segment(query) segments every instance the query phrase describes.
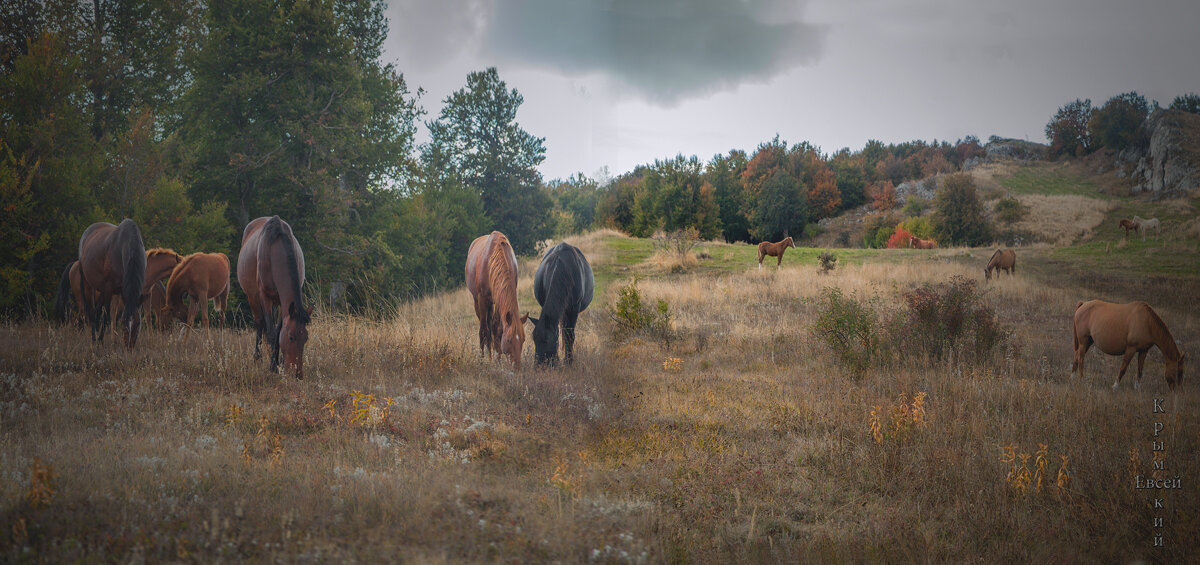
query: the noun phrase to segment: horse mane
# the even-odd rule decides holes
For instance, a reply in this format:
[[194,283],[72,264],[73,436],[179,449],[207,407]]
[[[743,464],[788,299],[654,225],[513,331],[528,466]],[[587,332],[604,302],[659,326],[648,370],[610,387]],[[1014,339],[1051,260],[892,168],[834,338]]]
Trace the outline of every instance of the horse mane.
[[55,319],[64,322],[67,320],[67,311],[70,298],[70,273],[71,269],[75,264],[75,262],[69,262],[65,268],[60,279],[54,305]]
[[998,258],[1001,254],[1002,250],[997,249],[993,254],[989,260],[987,267],[991,267],[997,263]]
[[[516,317],[518,309],[515,284],[516,274],[511,268],[508,258],[511,251],[511,246],[506,236],[498,233],[491,245],[488,262],[488,278],[494,306],[503,321],[503,314],[511,312]],[[512,323],[516,322],[515,318]]]
[[163,248],[159,247],[146,250],[146,255],[147,259],[160,255],[166,254],[167,255],[171,255],[176,257],[182,259],[179,253],[170,248]]
[[275,239],[280,239],[285,253],[291,288],[294,296],[297,311],[296,320],[303,324],[309,323],[310,317],[303,305],[303,297],[301,289],[301,281],[298,264],[294,249],[295,235],[291,233],[290,226],[285,228],[286,224],[277,215],[271,217],[262,228],[264,241],[269,242]]
[[1178,361],[1182,355],[1169,329],[1156,312],[1149,305],[1145,305],[1145,309],[1149,315],[1152,322],[1151,334],[1160,349],[1166,358],[1173,361]]

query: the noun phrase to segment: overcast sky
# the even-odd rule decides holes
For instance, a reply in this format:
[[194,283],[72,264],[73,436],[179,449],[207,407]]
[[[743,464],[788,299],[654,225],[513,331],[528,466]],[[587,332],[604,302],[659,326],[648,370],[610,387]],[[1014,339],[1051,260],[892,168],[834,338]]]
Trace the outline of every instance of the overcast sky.
[[1077,98],[1090,98],[1096,107],[1114,95],[1133,90],[1166,106],[1177,95],[1200,90],[1200,0],[987,0],[819,0],[796,2],[774,0],[391,0],[387,13],[390,23],[384,56],[403,72],[411,88],[425,88],[422,106],[435,118],[446,95],[464,86],[468,72],[496,66],[502,80],[525,96],[517,120],[529,133],[546,139],[546,158],[540,168],[547,181],[580,172],[593,177],[604,166],[613,177],[638,165],[681,153],[707,159],[734,148],[750,151],[777,135],[791,143],[807,140],[829,153],[844,147],[860,150],[866,141],[954,140],[973,134],[985,141],[991,135],[1044,141],[1044,126],[1058,107]]

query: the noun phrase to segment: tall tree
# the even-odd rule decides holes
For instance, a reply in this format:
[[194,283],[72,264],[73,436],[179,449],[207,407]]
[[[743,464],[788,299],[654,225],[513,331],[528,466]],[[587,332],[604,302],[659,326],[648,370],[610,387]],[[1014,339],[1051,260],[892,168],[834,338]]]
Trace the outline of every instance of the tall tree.
[[722,237],[729,242],[750,240],[749,222],[743,211],[747,206],[741,176],[745,170],[748,160],[744,151],[732,150],[726,155],[715,155],[705,168],[705,179],[714,187],[714,198],[719,211]]
[[1053,156],[1081,156],[1088,153],[1092,150],[1092,141],[1088,126],[1093,112],[1090,99],[1081,100],[1077,99],[1059,109],[1045,127],[1045,134],[1050,143],[1049,153]]
[[1169,106],[1170,109],[1180,110],[1192,113],[1200,114],[1200,95],[1194,93],[1190,93],[1175,97]]
[[1136,92],[1127,92],[1111,98],[1099,109],[1094,112],[1088,122],[1088,130],[1093,140],[1101,146],[1118,151],[1134,143],[1138,134],[1138,129],[1149,115],[1150,107],[1145,98]]
[[956,173],[947,176],[935,199],[935,211],[934,220],[938,237],[945,244],[976,246],[983,245],[991,242],[992,236],[991,224],[979,199],[973,179],[969,173]]
[[468,74],[466,86],[447,97],[437,120],[427,124],[431,132],[431,144],[446,155],[448,165],[454,168],[464,184],[479,193],[485,212],[495,228],[507,234],[518,252],[532,252],[536,241],[548,237],[552,229],[550,214],[553,204],[550,198],[541,188],[541,177],[536,168],[545,158],[544,138],[535,137],[523,129],[515,119],[523,98],[515,88],[510,90],[500,78],[496,67]]

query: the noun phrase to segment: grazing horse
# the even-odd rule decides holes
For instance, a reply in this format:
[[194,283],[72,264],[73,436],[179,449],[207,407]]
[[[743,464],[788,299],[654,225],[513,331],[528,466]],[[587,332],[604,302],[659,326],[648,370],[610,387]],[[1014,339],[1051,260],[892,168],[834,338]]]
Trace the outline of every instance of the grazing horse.
[[73,295],[77,310],[76,315],[76,325],[84,325],[88,318],[83,303],[81,291],[81,276],[78,261],[71,261],[64,270],[61,276],[55,301],[55,318],[59,321],[64,323],[68,321],[71,298]]
[[1011,249],[1004,249],[995,251],[984,270],[985,272],[985,279],[990,279],[992,275],[992,271],[995,270],[998,279],[1001,270],[1007,271],[1010,275],[1015,274],[1015,267],[1016,257],[1015,252]]
[[1130,231],[1140,232],[1140,228],[1137,223],[1128,219],[1122,219],[1119,223],[1119,227],[1124,228],[1125,232],[1125,237],[1127,238]]
[[[208,301],[212,300],[216,311],[220,314],[220,321],[223,325],[229,290],[230,266],[228,257],[223,253],[196,253],[186,256],[172,273],[166,288],[167,308],[171,319],[183,321],[190,328],[199,309],[205,329],[209,326]],[[189,299],[188,304],[184,303],[185,298]]]
[[476,315],[479,320],[479,342],[482,356],[486,345],[489,358],[493,351],[509,356],[518,371],[521,367],[521,355],[525,338],[524,323],[528,318],[528,314],[519,318],[516,294],[517,280],[517,264],[515,254],[507,237],[500,232],[494,231],[490,234],[476,238],[470,246],[464,271],[467,287],[473,298]]
[[299,379],[303,377],[303,358],[312,308],[304,309],[302,292],[305,273],[303,252],[289,224],[277,216],[257,218],[249,223],[244,231],[237,269],[237,278],[247,297],[256,324],[255,359],[261,358],[260,345],[265,333],[271,352],[271,372],[278,371],[279,355],[282,349],[286,369]]
[[[172,272],[182,259],[180,255],[171,249],[160,248],[146,250],[146,273],[142,296],[143,301],[150,295],[153,287],[157,284],[171,276]],[[123,300],[118,296],[114,296],[112,300],[113,322],[115,328],[117,323],[116,312],[123,306]],[[149,321],[149,311],[146,317]]]
[[139,228],[133,220],[126,218],[117,226],[103,222],[94,223],[85,230],[79,242],[79,259],[82,301],[90,322],[93,340],[102,341],[107,326],[105,312],[110,306],[113,294],[120,294],[125,301],[121,321],[124,340],[127,348],[132,348],[136,343],[141,323],[142,294],[146,271],[146,260],[144,244]]
[[1160,231],[1161,223],[1157,218],[1144,219],[1135,215],[1133,221],[1137,225],[1144,241],[1146,237],[1146,233],[1151,230],[1154,230],[1156,238],[1160,237]]
[[149,314],[146,319],[150,321],[150,315],[153,315],[155,322],[155,326],[164,331],[169,328],[170,320],[170,313],[167,307],[167,297],[165,285],[161,280],[152,286],[149,295],[150,305]]
[[534,278],[534,296],[543,309],[539,318],[527,318],[535,325],[532,334],[535,347],[535,357],[537,364],[556,364],[558,359],[558,336],[560,323],[562,327],[565,359],[568,366],[572,362],[576,323],[579,313],[588,307],[593,298],[594,288],[594,277],[589,262],[578,248],[564,242],[549,248],[537,269]]
[[761,270],[763,260],[765,256],[770,256],[777,257],[777,269],[781,264],[782,258],[787,248],[796,248],[792,238],[790,236],[781,241],[773,243],[764,241],[758,244],[758,266]]
[[917,249],[937,249],[938,245],[936,241],[931,239],[927,240],[913,236],[910,240],[910,247]]
[[1093,342],[1103,354],[1124,356],[1117,379],[1112,388],[1116,390],[1135,353],[1138,355],[1138,373],[1134,388],[1139,388],[1146,354],[1152,346],[1157,346],[1164,356],[1165,380],[1171,390],[1182,384],[1184,357],[1166,325],[1152,308],[1143,301],[1121,304],[1094,300],[1087,302],[1077,302],[1073,320],[1073,336],[1074,358],[1072,373],[1077,372],[1083,377],[1084,357]]

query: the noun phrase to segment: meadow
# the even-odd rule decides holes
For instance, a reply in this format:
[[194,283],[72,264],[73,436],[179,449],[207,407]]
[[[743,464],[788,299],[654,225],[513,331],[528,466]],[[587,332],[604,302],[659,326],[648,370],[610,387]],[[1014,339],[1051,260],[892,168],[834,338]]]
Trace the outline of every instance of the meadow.
[[[1179,232],[1144,243],[1097,226],[1065,248],[1043,245],[1018,250],[1018,273],[985,283],[981,272],[992,248],[925,251],[837,249],[838,267],[821,275],[813,248],[789,249],[781,267],[757,268],[754,246],[703,242],[691,267],[675,268],[655,258],[652,243],[605,230],[567,239],[585,251],[597,274],[597,297],[580,318],[574,366],[532,369],[532,344],[526,341],[525,370],[480,355],[470,297],[462,288],[357,317],[318,310],[310,330],[304,381],[271,374],[252,359],[253,332],[215,328],[192,335],[146,331],[131,352],[110,340],[94,346],[80,328],[37,322],[0,327],[0,553],[5,561],[463,561],[628,563],[781,561],[990,562],[1192,562],[1200,556],[1198,393],[1193,363],[1180,390],[1168,392],[1158,350],[1149,354],[1140,390],[1134,391],[1135,366],[1113,392],[1119,359],[1089,352],[1086,378],[1071,377],[1071,314],[1077,299],[1148,300],[1192,359],[1200,332],[1198,249]],[[902,310],[906,292],[957,276],[973,279],[1005,335],[984,357],[897,355],[855,371],[840,362],[814,330],[827,288],[837,288],[886,317]],[[633,282],[648,303],[666,301],[670,318],[663,332],[622,332],[612,313],[620,289]],[[537,315],[530,282],[537,258],[522,258],[519,304]],[[1182,479],[1178,490],[1136,490],[1137,475]],[[911,326],[883,325],[880,332],[912,332]],[[1162,399],[1166,414],[1153,413],[1154,399]],[[1165,451],[1152,452],[1152,440],[1165,440]]]

